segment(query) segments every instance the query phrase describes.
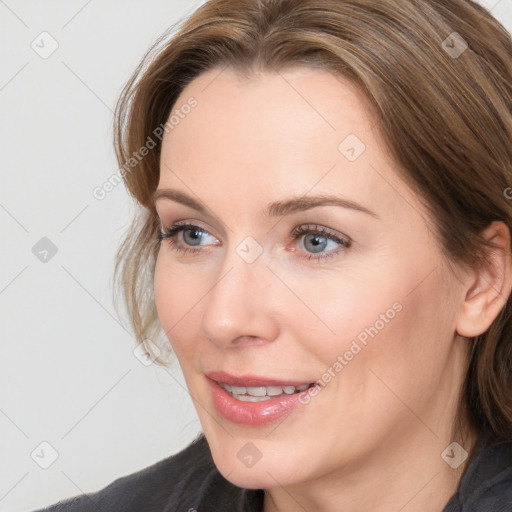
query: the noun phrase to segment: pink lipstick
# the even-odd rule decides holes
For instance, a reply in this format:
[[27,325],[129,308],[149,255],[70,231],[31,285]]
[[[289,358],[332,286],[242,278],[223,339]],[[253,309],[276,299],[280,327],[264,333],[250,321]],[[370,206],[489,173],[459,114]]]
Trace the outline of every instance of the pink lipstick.
[[313,383],[295,380],[291,381],[254,376],[234,376],[224,372],[209,372],[207,375],[215,408],[227,420],[237,424],[252,426],[260,426],[272,423],[288,415],[301,404],[300,399],[301,394],[306,394],[308,388],[314,385]]

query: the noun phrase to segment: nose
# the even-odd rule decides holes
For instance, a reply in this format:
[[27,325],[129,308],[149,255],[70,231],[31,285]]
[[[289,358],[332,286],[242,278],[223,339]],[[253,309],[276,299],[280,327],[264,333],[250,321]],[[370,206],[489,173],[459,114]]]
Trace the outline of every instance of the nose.
[[230,248],[226,254],[212,287],[205,298],[201,329],[204,336],[212,343],[221,348],[237,347],[248,344],[260,344],[271,342],[277,338],[279,329],[278,318],[279,304],[279,298],[284,293],[280,288],[280,282],[267,266],[263,255],[251,263],[247,262],[236,252],[235,248]]

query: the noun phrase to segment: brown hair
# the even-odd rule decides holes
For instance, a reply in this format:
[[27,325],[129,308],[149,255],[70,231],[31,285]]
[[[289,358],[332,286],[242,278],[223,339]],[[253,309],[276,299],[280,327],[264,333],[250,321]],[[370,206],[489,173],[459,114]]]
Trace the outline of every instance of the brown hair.
[[[512,183],[512,41],[509,33],[481,6],[470,0],[266,0],[209,0],[190,16],[168,42],[166,34],[150,49],[121,94],[115,114],[115,148],[126,186],[141,207],[116,256],[115,277],[121,288],[137,341],[145,343],[162,335],[154,303],[153,288],[154,267],[159,246],[157,236],[159,223],[152,199],[159,180],[160,134],[181,91],[198,75],[215,67],[230,67],[242,73],[278,70],[294,65],[317,66],[349,78],[367,97],[379,120],[379,129],[397,164],[397,172],[415,190],[431,214],[440,243],[448,260],[475,268],[485,260],[484,248],[489,246],[479,233],[494,220],[501,220],[512,230],[512,203],[504,192]],[[460,409],[468,412],[471,423],[479,429],[489,427],[500,437],[512,439],[512,298],[508,301],[486,333],[469,340],[469,364]],[[157,139],[156,145],[142,160],[133,158],[148,141]],[[161,343],[159,348],[170,355],[169,343]],[[160,356],[156,362],[166,364]]]

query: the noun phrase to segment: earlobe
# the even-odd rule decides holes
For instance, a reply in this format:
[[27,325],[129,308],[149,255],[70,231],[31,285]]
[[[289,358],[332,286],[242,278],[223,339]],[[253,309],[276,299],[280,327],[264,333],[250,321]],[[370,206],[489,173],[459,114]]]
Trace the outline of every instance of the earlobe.
[[494,221],[483,231],[482,236],[493,243],[495,248],[486,249],[488,254],[487,261],[476,271],[469,275],[467,282],[468,286],[465,298],[457,319],[456,330],[459,335],[468,338],[474,337],[484,333],[488,329],[505,305],[510,295],[512,286],[512,259],[510,251],[510,232],[507,226],[501,221]]

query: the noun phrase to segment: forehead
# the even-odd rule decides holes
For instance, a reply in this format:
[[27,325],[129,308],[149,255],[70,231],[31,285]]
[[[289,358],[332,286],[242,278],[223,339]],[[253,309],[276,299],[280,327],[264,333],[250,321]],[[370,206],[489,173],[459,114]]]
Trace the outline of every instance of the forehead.
[[246,79],[229,68],[211,70],[199,76],[184,89],[173,107],[174,114],[193,97],[198,104],[186,114],[182,114],[178,123],[164,136],[161,161],[160,187],[183,188],[183,182],[198,193],[206,192],[210,196],[231,191],[230,197],[239,197],[239,206],[256,197],[262,197],[267,202],[294,194],[338,192],[354,200],[361,200],[393,210],[404,206],[397,203],[397,197],[409,194],[403,183],[393,171],[393,164],[376,128],[375,118],[364,95],[350,81],[325,70],[297,67],[283,71],[260,73]]
[[[231,68],[210,70],[193,80],[182,92],[173,108],[178,109],[192,97],[198,101],[197,107],[167,134],[165,142],[177,145],[191,141],[191,131],[197,135],[196,142],[208,142],[202,137],[206,134],[214,146],[222,146],[233,141],[241,142],[245,158],[251,155],[249,141],[257,141],[270,149],[272,145],[299,142],[301,148],[312,148],[322,140],[337,152],[339,139],[351,129],[369,142],[371,134],[365,134],[375,124],[366,100],[360,91],[349,81],[328,71],[303,67],[296,67],[278,72],[265,72],[255,73],[248,77],[243,76]],[[227,142],[223,136],[230,131],[230,137]]]

